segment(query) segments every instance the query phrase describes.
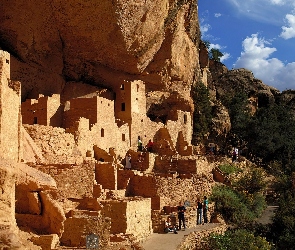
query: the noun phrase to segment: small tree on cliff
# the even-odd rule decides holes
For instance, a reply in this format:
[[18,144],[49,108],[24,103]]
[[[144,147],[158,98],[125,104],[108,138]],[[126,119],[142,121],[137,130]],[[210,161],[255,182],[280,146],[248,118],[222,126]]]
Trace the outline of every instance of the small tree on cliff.
[[193,130],[194,142],[198,143],[199,142],[203,140],[205,133],[206,135],[209,131],[210,126],[212,118],[212,113],[211,115],[212,108],[210,103],[209,92],[206,86],[200,81],[199,80],[192,88],[192,95],[194,104],[193,125]]
[[220,62],[220,60],[223,55],[223,54],[220,50],[216,48],[212,48],[211,45],[211,44],[208,40],[204,40],[203,42],[208,50],[209,54],[209,59],[213,59],[212,60]]
[[221,62],[220,61],[220,60],[223,55],[222,51],[221,53],[220,50],[215,48],[211,48],[209,52],[209,58],[215,61]]

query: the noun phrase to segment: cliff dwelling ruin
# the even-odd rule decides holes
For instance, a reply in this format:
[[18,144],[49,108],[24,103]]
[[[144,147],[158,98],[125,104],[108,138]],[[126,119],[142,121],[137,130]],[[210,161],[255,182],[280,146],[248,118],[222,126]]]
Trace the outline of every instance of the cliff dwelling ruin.
[[[192,145],[193,107],[191,96],[191,85],[199,78],[207,85],[208,55],[205,48],[199,48],[199,29],[197,19],[197,7],[194,1],[169,2],[161,3],[155,1],[142,6],[132,2],[126,5],[119,0],[115,7],[110,1],[100,1],[86,4],[79,1],[73,3],[53,1],[49,6],[45,4],[21,13],[16,10],[23,9],[19,2],[5,9],[6,16],[0,24],[1,36],[5,41],[0,51],[0,153],[1,157],[0,176],[0,185],[2,192],[0,203],[0,233],[3,246],[18,249],[85,249],[87,234],[99,235],[100,249],[129,249],[132,244],[144,241],[151,233],[163,232],[164,220],[173,213],[180,201],[190,201],[193,206],[187,207],[187,227],[194,227],[196,219],[194,203],[196,198],[209,194],[214,184],[212,173],[214,166],[202,155],[199,147]],[[23,17],[23,22],[34,30],[32,39],[27,40],[26,32],[22,32],[22,25],[18,26],[18,18],[7,18],[14,15],[14,11]],[[151,140],[154,144],[151,151],[138,151],[138,137],[144,146]],[[126,169],[126,156],[131,157],[131,169]],[[13,34],[18,34],[17,43],[11,42]]]

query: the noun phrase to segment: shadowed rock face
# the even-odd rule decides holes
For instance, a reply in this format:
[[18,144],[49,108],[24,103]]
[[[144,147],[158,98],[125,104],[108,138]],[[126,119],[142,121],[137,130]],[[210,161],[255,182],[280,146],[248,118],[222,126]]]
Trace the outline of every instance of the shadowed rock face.
[[188,100],[190,93],[190,88],[195,72],[198,72],[198,59],[197,46],[199,39],[199,30],[197,18],[197,6],[195,1],[189,0],[149,0],[143,1],[133,0],[129,1],[117,0],[86,1],[82,0],[67,1],[53,0],[34,0],[30,1],[18,0],[5,0],[1,2],[0,24],[0,46],[15,56],[11,64],[12,78],[22,81],[22,99],[35,98],[40,93],[47,95],[54,93],[61,93],[63,87],[67,81],[79,81],[111,88],[124,80],[133,80],[140,79],[147,83],[147,91],[175,91]]

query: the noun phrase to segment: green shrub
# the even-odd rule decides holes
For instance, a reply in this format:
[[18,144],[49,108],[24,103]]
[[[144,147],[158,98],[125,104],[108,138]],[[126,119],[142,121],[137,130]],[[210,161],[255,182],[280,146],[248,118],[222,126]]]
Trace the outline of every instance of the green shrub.
[[270,244],[263,238],[259,236],[256,236],[252,233],[244,229],[238,229],[236,230],[230,230],[226,231],[224,235],[213,234],[208,237],[207,240],[209,247],[210,250],[246,250],[244,249],[251,250],[270,250],[271,248],[271,244]]
[[236,166],[231,164],[222,164],[224,165],[220,165],[219,167],[222,172],[226,174],[230,174],[242,171]]
[[257,217],[261,215],[262,212],[266,206],[266,203],[264,198],[261,194],[257,193],[252,195],[247,195],[246,193],[235,190],[230,187],[224,186],[217,186],[213,188],[212,194],[209,199],[215,203],[215,210],[222,215],[227,222],[232,223],[239,225],[244,225],[253,222]]
[[198,143],[202,141],[205,134],[209,133],[210,126],[212,119],[212,109],[210,101],[210,97],[208,88],[201,82],[197,82],[196,84],[192,86],[192,96],[194,105],[193,122],[193,131],[194,143]]
[[294,238],[295,232],[295,198],[294,189],[285,190],[284,194],[281,194],[279,202],[279,206],[275,214],[274,218],[274,222],[272,228],[273,239],[279,249],[294,249],[295,243],[295,236]]
[[266,186],[265,177],[265,173],[262,169],[256,168],[252,169],[248,172],[243,174],[244,175],[240,177],[238,181],[237,181],[233,184],[236,189],[240,191],[244,191],[250,194],[252,194],[263,191],[264,190]]

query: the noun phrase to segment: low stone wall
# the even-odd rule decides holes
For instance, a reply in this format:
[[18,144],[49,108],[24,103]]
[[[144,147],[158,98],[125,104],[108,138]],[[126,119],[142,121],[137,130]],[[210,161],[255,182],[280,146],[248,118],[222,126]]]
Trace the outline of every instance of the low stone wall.
[[69,247],[86,247],[86,236],[90,234],[95,234],[99,236],[99,240],[100,248],[104,249],[109,244],[110,238],[109,232],[110,228],[110,218],[105,218],[101,216],[100,212],[92,211],[83,211],[72,211],[71,215],[66,220],[64,224],[65,229],[60,240],[61,245]]
[[204,241],[204,238],[209,236],[210,234],[215,233],[220,234],[224,233],[227,229],[227,225],[223,224],[216,224],[216,227],[209,229],[205,229],[201,231],[196,231],[191,233],[187,236],[184,239],[181,243],[182,244],[178,245],[177,250],[207,250],[206,245]]

